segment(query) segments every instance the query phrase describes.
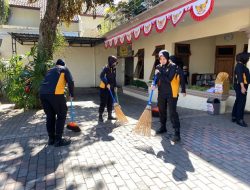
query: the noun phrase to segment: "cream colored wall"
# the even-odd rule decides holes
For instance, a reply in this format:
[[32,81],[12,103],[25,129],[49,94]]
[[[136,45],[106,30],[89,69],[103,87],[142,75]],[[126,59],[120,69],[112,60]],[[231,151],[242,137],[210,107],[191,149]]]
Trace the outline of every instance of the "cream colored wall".
[[248,40],[247,36],[245,32],[236,32],[234,33],[230,33],[233,35],[233,39],[231,40],[227,40],[226,41],[225,36],[227,34],[223,35],[216,36],[216,46],[227,45],[236,45],[236,54],[242,52],[244,48],[244,45],[247,44],[248,44]]
[[68,32],[79,32],[79,23],[78,22],[74,22],[68,25],[65,23],[61,23],[63,24],[58,25],[58,27],[61,31]]
[[36,10],[30,9],[19,8],[11,7],[11,13],[10,18],[8,23],[9,25],[20,26],[38,27],[39,27],[40,21],[40,10]]
[[94,19],[92,16],[81,16],[81,19],[79,25],[80,35],[83,36],[91,36],[89,37],[98,36],[99,34],[97,29],[97,25],[101,24],[104,20],[104,18],[102,17],[98,17]]
[[183,42],[183,43],[190,44],[191,54],[190,59],[189,72],[190,70],[190,75],[191,77],[193,73],[214,73],[215,57],[215,37],[208,37],[210,38],[206,38],[195,40]]
[[58,58],[62,58],[65,62],[67,66],[70,70],[74,79],[75,85],[77,87],[93,87],[94,85],[94,74],[95,72],[94,67],[94,63],[93,54],[94,56],[93,48],[89,47],[65,47],[63,51],[58,55],[55,58],[56,61]]
[[[2,44],[0,48],[0,58],[2,58],[9,59],[12,55],[12,47],[11,43],[12,45],[11,36],[9,35],[5,35],[1,37],[0,38],[2,38],[3,39]],[[23,46],[17,42],[17,54],[24,54],[29,51],[32,46],[28,46],[28,45]]]

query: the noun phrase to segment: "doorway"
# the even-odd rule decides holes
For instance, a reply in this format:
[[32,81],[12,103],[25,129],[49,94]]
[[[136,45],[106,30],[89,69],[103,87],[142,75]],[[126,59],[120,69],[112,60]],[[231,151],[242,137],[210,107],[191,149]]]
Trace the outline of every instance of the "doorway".
[[127,85],[131,85],[133,81],[134,69],[134,57],[129,57],[125,58],[125,85],[124,83],[125,87]]
[[182,44],[176,43],[175,46],[175,56],[176,56],[182,60],[183,62],[183,66],[187,66],[188,69],[189,67],[190,57],[191,53],[190,48],[190,44]]
[[216,46],[216,53],[215,70],[215,74],[217,75],[221,72],[225,72],[229,74],[229,79],[232,84],[233,80],[233,74],[235,62],[236,46],[234,45],[231,45],[227,46]]

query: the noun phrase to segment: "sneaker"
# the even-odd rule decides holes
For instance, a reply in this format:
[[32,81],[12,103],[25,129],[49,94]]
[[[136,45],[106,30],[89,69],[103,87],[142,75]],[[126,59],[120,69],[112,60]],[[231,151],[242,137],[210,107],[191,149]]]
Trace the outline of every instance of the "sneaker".
[[108,116],[108,120],[118,120],[116,118],[112,116]]
[[156,133],[157,134],[167,133],[166,132],[168,131],[165,129],[161,128],[157,130]]
[[103,118],[102,115],[99,115],[99,120],[97,121],[102,122],[103,122]]
[[48,143],[48,145],[54,145],[55,141],[55,139],[53,138],[49,138]]
[[233,122],[236,122],[238,120],[234,117],[233,116],[231,121]]
[[242,127],[248,127],[248,126],[245,122],[244,120],[240,120],[240,121],[235,122]]
[[70,144],[71,144],[71,140],[69,139],[63,139],[63,138],[59,140],[54,143],[54,145],[55,147],[66,146]]
[[181,139],[179,134],[175,134],[172,140],[174,143],[175,141],[175,143],[180,141]]

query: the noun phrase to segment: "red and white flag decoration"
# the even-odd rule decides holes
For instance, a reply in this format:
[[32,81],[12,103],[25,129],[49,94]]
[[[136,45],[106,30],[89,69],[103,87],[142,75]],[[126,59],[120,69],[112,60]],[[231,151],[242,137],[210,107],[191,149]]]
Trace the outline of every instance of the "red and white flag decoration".
[[130,43],[132,39],[132,35],[131,32],[133,31],[130,31],[125,34],[126,36],[127,43]]
[[140,26],[133,29],[134,38],[137,40],[138,39],[140,35],[141,27]]
[[122,43],[123,45],[125,38],[125,34],[123,34],[118,37],[121,45]]
[[167,25],[167,18],[165,15],[157,18],[156,17],[155,23],[156,27],[156,31],[159,33],[164,31]]
[[118,37],[114,37],[114,46],[117,46],[118,42]]
[[153,26],[152,21],[150,21],[143,24],[143,32],[145,36],[148,36],[151,32],[153,27],[152,24]]
[[194,3],[193,4],[191,11],[190,10],[191,15],[194,20],[199,21],[206,19],[211,13],[213,9],[214,5],[214,0],[199,0]]
[[145,21],[124,32],[117,35],[106,40],[105,42],[105,46],[106,48],[118,45],[118,41],[120,44],[124,44],[125,40],[126,37],[126,43],[131,43],[132,39],[132,35],[135,40],[139,39],[141,31],[142,29],[145,36],[148,36],[151,32],[154,26],[158,33],[163,32],[166,28],[168,21],[172,22],[173,26],[176,26],[181,20],[185,15],[188,12],[190,12],[192,18],[196,21],[201,21],[207,18],[212,12],[214,5],[214,1],[216,0],[190,0],[189,2],[182,5],[178,7],[163,13]]
[[178,21],[182,21],[181,20],[184,15],[184,9],[179,9],[175,11],[174,11],[171,17],[172,22],[173,26],[175,26],[180,22]]

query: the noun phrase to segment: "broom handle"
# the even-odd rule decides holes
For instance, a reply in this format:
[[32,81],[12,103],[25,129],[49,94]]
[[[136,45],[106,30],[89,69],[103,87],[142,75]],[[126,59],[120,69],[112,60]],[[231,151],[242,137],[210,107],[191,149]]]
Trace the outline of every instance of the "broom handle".
[[[113,103],[117,103],[116,99],[115,99],[111,90],[112,89],[108,89],[113,100]],[[106,76],[104,77],[106,80],[107,82],[107,77]]]
[[[152,99],[154,90],[152,89],[150,93],[150,97],[147,105],[150,106],[152,102]],[[156,84],[157,76],[155,76],[153,81],[152,84],[154,87]]]
[[72,97],[70,100],[70,112],[71,122],[74,122],[74,115],[73,110],[73,106]]
[[113,103],[117,103],[116,99],[115,99],[111,90],[112,89],[108,89],[113,100]]
[[115,91],[116,96],[116,100],[119,105],[118,93],[117,90],[117,87]]

